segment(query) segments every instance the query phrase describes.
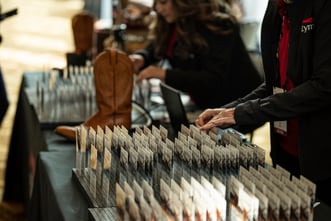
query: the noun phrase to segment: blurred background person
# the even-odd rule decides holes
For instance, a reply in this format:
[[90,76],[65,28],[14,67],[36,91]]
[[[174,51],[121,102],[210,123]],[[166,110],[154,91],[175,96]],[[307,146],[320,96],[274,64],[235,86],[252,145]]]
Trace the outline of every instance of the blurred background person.
[[0,69],[0,128],[3,118],[4,118],[8,108],[9,104],[9,103],[6,90],[5,83],[2,75],[1,68]]

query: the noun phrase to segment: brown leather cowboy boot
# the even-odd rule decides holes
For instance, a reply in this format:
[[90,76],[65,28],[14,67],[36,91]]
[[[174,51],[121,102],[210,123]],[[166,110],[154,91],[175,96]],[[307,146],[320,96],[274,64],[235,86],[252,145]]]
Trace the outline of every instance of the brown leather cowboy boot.
[[75,52],[76,54],[87,53],[91,53],[92,48],[93,44],[93,39],[94,21],[94,17],[90,14],[87,12],[83,11],[78,13],[73,16],[71,21],[73,34],[75,48]]
[[74,52],[70,52],[66,53],[67,66],[85,66],[87,62],[93,59],[93,46],[94,24],[94,17],[86,11],[81,11],[73,16],[71,20],[71,24],[72,28],[74,44],[75,48]]
[[[96,57],[94,64],[94,76],[96,95],[96,101],[98,109],[98,112],[82,124],[86,127],[92,127],[96,130],[98,125],[104,129],[107,126],[112,129],[114,125],[123,125],[129,130],[131,126],[132,96],[133,82],[133,75],[134,71],[132,63],[128,56],[121,52],[114,49],[107,49]],[[55,133],[66,137],[72,140],[75,140],[76,127],[64,126],[59,126],[55,129]]]

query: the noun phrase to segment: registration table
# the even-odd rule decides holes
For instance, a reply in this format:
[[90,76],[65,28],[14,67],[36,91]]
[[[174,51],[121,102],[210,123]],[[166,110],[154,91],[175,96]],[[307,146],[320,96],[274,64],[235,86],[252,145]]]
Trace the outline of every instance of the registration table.
[[[90,220],[93,213],[93,208],[89,208],[89,204],[72,176],[72,169],[75,164],[75,143],[69,142],[61,137],[54,135],[52,131],[48,130],[44,130],[43,133],[47,141],[47,145],[50,149],[48,152],[39,152],[37,159],[36,173],[33,191],[30,203],[29,214],[29,220],[37,221],[38,220],[59,221],[64,220],[73,221],[77,220],[78,221]],[[110,220],[116,220],[115,216],[116,208],[111,208],[113,215]]]
[[[44,125],[40,121],[26,91],[28,80],[38,76],[30,74],[24,74],[15,120],[8,159],[6,175],[6,185],[4,199],[20,201],[25,203],[28,210],[29,220],[50,220],[59,221],[64,220],[73,221],[77,220],[82,221],[93,220],[91,214],[99,213],[98,208],[92,208],[82,190],[74,179],[72,171],[75,166],[75,143],[55,134],[50,124]],[[329,221],[331,216],[331,208],[322,203],[314,209],[314,221]],[[116,220],[116,208],[108,208],[108,217],[101,220]]]
[[44,136],[50,139],[47,144],[50,148],[54,147],[58,150],[51,150],[47,152],[40,152],[37,158],[37,162],[34,186],[29,212],[29,220],[52,220],[56,221],[61,220],[88,220],[88,206],[79,190],[71,177],[71,171],[74,166],[75,152],[74,144],[53,135],[51,131],[45,131]]
[[[87,200],[75,181],[72,174],[72,169],[75,164],[75,155],[74,144],[54,134],[50,130],[42,132],[44,135],[51,150],[47,152],[40,152],[37,161],[37,167],[34,188],[31,200],[31,204],[29,212],[29,220],[38,220],[61,221],[59,220],[78,221],[91,220],[91,213],[94,211],[90,208]],[[331,214],[330,208],[323,204],[321,204],[315,208],[314,214],[314,221],[328,221]],[[116,220],[115,215],[112,219],[104,219],[107,220]],[[115,209],[111,208],[115,214]]]
[[[77,220],[78,221],[91,220],[91,215],[93,212],[87,202],[77,184],[72,177],[72,169],[75,164],[75,151],[74,144],[58,136],[54,135],[52,131],[46,129],[43,133],[47,140],[47,144],[51,149],[47,152],[39,152],[37,159],[36,173],[33,191],[30,203],[29,214],[29,220],[38,220],[59,221],[64,220],[73,221]],[[113,215],[111,220],[116,220],[115,215]],[[117,211],[113,207],[113,214]]]
[[[44,94],[43,109],[41,109],[36,100],[41,97],[41,88],[42,84],[48,84],[50,74],[42,72],[29,72],[23,74],[12,132],[11,137],[7,162],[3,200],[10,201],[20,202],[24,204],[27,209],[29,207],[32,189],[37,167],[36,166],[38,153],[44,151],[52,154],[69,150],[74,151],[74,142],[65,143],[66,140],[54,134],[53,130],[58,125],[77,125],[87,119],[97,108],[90,103],[88,111],[77,111],[76,114],[70,110],[69,104],[63,105],[58,105],[57,102],[48,102],[46,98],[46,93]],[[152,125],[152,119],[148,113],[138,104],[133,102],[132,121],[132,127],[138,127],[142,125]],[[59,139],[63,139],[54,145],[51,141],[56,141]],[[38,92],[35,85],[39,85],[39,90]],[[65,109],[69,109],[67,112],[62,111]],[[65,147],[61,146],[66,143]],[[88,74],[84,77],[87,78]]]

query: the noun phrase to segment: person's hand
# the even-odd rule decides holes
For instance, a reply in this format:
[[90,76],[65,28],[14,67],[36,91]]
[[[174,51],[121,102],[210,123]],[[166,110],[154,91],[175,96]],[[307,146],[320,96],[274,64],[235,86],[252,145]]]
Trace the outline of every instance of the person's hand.
[[142,55],[136,54],[133,54],[129,55],[129,57],[130,58],[132,62],[134,67],[134,70],[137,74],[138,72],[143,66],[145,61],[144,62],[144,57]]
[[139,82],[140,81],[144,79],[156,78],[164,81],[166,73],[165,70],[159,67],[151,65],[142,70],[138,75],[136,80]]
[[216,109],[208,109],[201,113],[196,121],[196,125],[203,131],[207,131],[217,126],[218,127],[224,128],[232,125],[236,123],[234,117],[234,112],[235,108],[231,108],[227,109],[223,108],[220,108]]
[[200,114],[196,120],[196,122],[195,122],[198,127],[201,127],[207,123],[216,115],[223,110],[225,109],[223,108],[216,108],[214,109],[207,109]]

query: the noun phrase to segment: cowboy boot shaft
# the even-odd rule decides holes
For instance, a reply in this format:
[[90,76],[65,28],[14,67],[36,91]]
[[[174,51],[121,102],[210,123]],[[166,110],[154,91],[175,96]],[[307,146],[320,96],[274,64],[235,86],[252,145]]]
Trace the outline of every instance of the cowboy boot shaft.
[[72,17],[72,28],[75,47],[76,54],[77,53],[82,53],[91,52],[93,45],[93,39],[94,21],[94,17],[90,14],[84,11],[77,14]]
[[134,71],[132,63],[130,59],[125,55],[117,51],[113,50],[106,50],[105,52],[99,55],[95,61],[94,66],[94,77],[96,93],[96,100],[99,112],[105,115],[118,114],[122,114],[131,113],[132,108],[132,104],[133,76]]
[[122,125],[129,129],[131,125],[132,98],[133,82],[133,75],[134,71],[132,63],[128,56],[117,50],[108,49],[99,54],[95,60],[94,67],[94,77],[96,93],[96,101],[98,109],[97,113],[84,123],[85,126],[96,128],[99,124],[103,129],[106,125],[112,129],[114,125]]

